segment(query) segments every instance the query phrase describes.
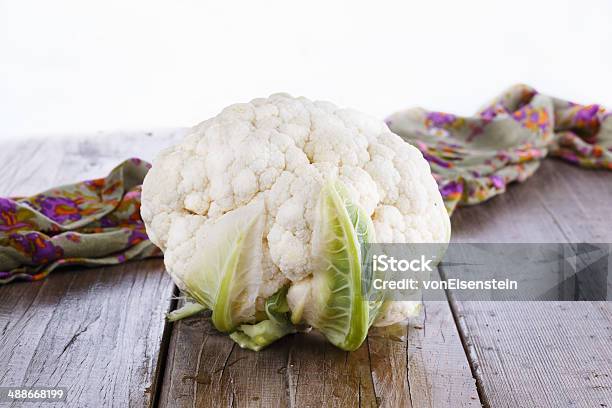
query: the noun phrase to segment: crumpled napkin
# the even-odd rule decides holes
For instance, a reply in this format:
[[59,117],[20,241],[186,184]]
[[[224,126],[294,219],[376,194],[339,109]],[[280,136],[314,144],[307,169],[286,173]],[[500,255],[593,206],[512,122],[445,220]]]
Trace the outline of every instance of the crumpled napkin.
[[42,279],[59,266],[74,265],[92,266],[117,264],[130,260],[162,255],[160,250],[149,241],[140,214],[141,183],[151,165],[139,159],[129,159],[117,166],[106,177],[53,188],[34,196],[23,198],[0,198],[0,284],[19,279],[34,281]]
[[[450,214],[459,205],[479,203],[505,191],[508,183],[524,180],[535,172],[541,160],[549,154],[584,167],[612,169],[612,113],[597,105],[580,105],[537,93],[534,89],[524,85],[517,85],[505,92],[470,118],[419,109],[412,109],[394,114],[386,121],[391,130],[419,148],[430,165]],[[128,260],[159,256],[162,252],[149,241],[140,214],[141,183],[151,165],[139,159],[129,159],[119,165],[106,177],[53,188],[31,197],[21,198],[0,198],[0,284],[19,279],[34,281],[42,279],[59,266],[74,265],[92,266],[118,264]]]
[[392,131],[419,148],[430,164],[432,172],[437,181],[448,211],[452,213],[458,205],[479,203],[505,191],[508,184],[515,181],[523,181],[536,171],[542,159],[549,154],[584,167],[612,169],[612,114],[599,105],[581,105],[544,95],[525,85],[516,85],[507,90],[471,117],[462,117],[450,114],[420,109],[412,109],[393,114],[386,121]]

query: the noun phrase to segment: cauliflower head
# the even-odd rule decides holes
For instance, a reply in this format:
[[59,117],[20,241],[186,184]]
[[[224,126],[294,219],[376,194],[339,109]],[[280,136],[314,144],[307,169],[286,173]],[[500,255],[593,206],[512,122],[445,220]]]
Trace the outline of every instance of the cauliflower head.
[[[150,240],[164,251],[166,268],[181,289],[187,291],[193,275],[212,257],[218,258],[210,270],[221,281],[220,272],[231,258],[236,272],[229,282],[195,282],[196,286],[209,285],[208,294],[197,301],[211,308],[215,295],[222,287],[234,294],[226,303],[232,311],[231,323],[223,327],[229,331],[243,323],[254,323],[266,308],[266,300],[283,288],[289,286],[287,298],[290,311],[299,308],[303,321],[312,324],[309,297],[315,296],[309,283],[316,269],[319,244],[315,236],[321,207],[321,195],[330,179],[342,186],[335,202],[354,203],[372,228],[377,242],[392,243],[447,243],[450,237],[450,221],[427,162],[418,150],[390,131],[384,122],[354,110],[339,108],[331,103],[292,97],[286,94],[275,94],[269,97],[227,107],[218,115],[194,127],[181,143],[159,153],[143,183],[141,212]],[[374,324],[385,325],[404,320],[415,312],[414,304],[394,302],[394,306],[382,309]],[[236,245],[244,250],[236,252]]]

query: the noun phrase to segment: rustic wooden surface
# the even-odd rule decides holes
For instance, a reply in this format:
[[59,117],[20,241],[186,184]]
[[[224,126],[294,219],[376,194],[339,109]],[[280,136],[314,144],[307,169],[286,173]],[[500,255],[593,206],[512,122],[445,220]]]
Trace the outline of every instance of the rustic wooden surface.
[[448,302],[427,302],[423,315],[397,335],[390,337],[375,330],[361,348],[352,353],[339,350],[314,333],[291,335],[258,353],[242,350],[224,335],[219,334],[206,319],[196,316],[176,323],[172,335],[160,401],[162,407],[219,406],[276,406],[307,407],[334,406],[447,407],[474,407],[481,406],[474,382]]
[[[451,302],[474,369],[484,403],[492,407],[612,407],[612,302]],[[587,170],[554,160],[546,160],[534,176],[521,185],[512,186],[507,193],[481,205],[460,209],[452,218],[453,242],[612,242],[612,220],[610,213],[612,198],[612,173]]]
[[[56,271],[43,281],[34,283],[16,283],[0,287],[0,386],[50,386],[67,387],[68,405],[59,402],[56,406],[97,407],[151,406],[156,398],[157,385],[165,358],[165,345],[169,336],[169,327],[164,321],[164,314],[171,308],[174,286],[164,270],[162,261],[158,259],[105,268]],[[58,184],[104,175],[123,158],[130,157],[134,150],[146,155],[151,146],[148,142],[134,148],[118,143],[116,138],[99,135],[99,139],[59,142],[55,140],[22,143],[0,150],[0,196],[32,194]],[[151,137],[135,134],[125,136],[145,143]],[[170,142],[175,135],[169,132],[160,138],[162,142]]]
[[[164,334],[164,314],[170,306],[172,286],[164,271],[161,260],[149,260],[130,265],[82,270],[57,271],[44,282],[18,283],[0,287],[0,385],[5,386],[42,386],[67,387],[68,407],[98,406],[121,407],[128,403],[133,406],[150,406],[155,396],[155,388],[160,372],[160,348]],[[56,406],[66,406],[63,402]]]
[[[0,385],[63,385],[69,387],[69,406],[264,406],[359,406],[452,407],[468,406],[517,407],[571,406],[580,407],[612,407],[612,307],[610,302],[489,303],[485,302],[427,302],[424,313],[394,339],[374,331],[363,346],[353,354],[339,351],[312,333],[288,336],[260,354],[244,351],[213,329],[205,316],[198,316],[167,326],[162,315],[170,307],[173,288],[158,259],[109,268],[59,271],[40,283],[19,283],[0,288]],[[483,205],[460,209],[453,217],[453,240],[477,242],[611,242],[609,210],[612,196],[612,176],[608,173],[583,170],[549,159],[532,179]],[[0,151],[0,195],[28,195],[57,184],[104,175],[123,158],[135,156],[150,160],[156,151],[181,137],[182,131],[102,135],[62,143],[52,140],[16,144]]]

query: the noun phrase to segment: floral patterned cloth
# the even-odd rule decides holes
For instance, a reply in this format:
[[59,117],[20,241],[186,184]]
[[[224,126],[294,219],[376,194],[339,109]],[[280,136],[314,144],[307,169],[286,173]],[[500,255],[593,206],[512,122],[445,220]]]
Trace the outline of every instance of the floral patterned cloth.
[[[514,181],[522,181],[534,173],[542,159],[549,154],[586,167],[612,169],[612,114],[598,105],[579,105],[539,94],[530,87],[520,85],[511,88],[472,117],[461,117],[450,114],[414,109],[392,115],[387,122],[391,130],[417,146],[429,162],[450,214],[458,205],[479,203],[505,191],[507,185]],[[160,251],[148,240],[140,213],[141,184],[150,165],[138,159],[130,159],[117,166],[107,177],[54,188],[28,198],[0,198],[0,284],[17,279],[40,280],[60,265],[106,265],[161,255]]]
[[505,191],[507,184],[516,181],[523,181],[535,172],[543,158],[549,154],[584,167],[612,169],[612,113],[597,105],[580,105],[544,95],[525,85],[518,85],[511,88],[495,99],[472,117],[462,117],[451,114],[414,109],[397,113],[386,119],[391,130],[418,147],[430,164],[449,213],[459,205],[479,203]]
[[68,265],[105,265],[121,263],[131,259],[140,259],[153,256],[161,256],[161,252],[148,239],[140,213],[140,201],[141,183],[151,165],[138,159],[129,159],[113,169],[107,177],[54,188],[28,198],[0,198],[0,285],[16,279],[41,280],[57,267]]

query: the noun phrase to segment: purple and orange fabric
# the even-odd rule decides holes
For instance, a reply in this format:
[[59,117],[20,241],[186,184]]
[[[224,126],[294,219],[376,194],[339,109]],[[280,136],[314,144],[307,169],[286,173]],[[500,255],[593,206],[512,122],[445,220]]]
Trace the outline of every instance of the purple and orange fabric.
[[477,204],[505,191],[507,185],[515,181],[523,181],[536,171],[542,159],[548,155],[555,156],[580,166],[612,170],[612,112],[607,111],[600,105],[581,105],[540,94],[533,88],[523,85],[516,85],[500,95],[471,117],[462,117],[451,114],[415,109],[395,113],[386,120],[391,130],[419,148],[430,164],[432,172],[437,181],[449,213],[453,212],[458,205]]
[[161,256],[161,252],[148,239],[140,213],[140,197],[141,185],[150,165],[138,159],[129,159],[113,169],[107,177],[54,188],[33,196],[24,198],[0,198],[0,284],[19,279],[33,281],[42,279],[57,267],[71,265],[110,265],[153,256]]

